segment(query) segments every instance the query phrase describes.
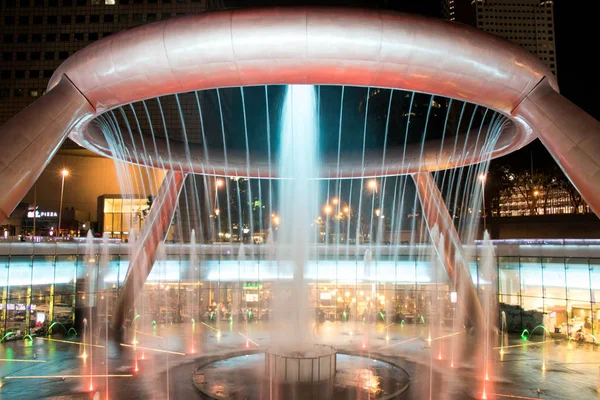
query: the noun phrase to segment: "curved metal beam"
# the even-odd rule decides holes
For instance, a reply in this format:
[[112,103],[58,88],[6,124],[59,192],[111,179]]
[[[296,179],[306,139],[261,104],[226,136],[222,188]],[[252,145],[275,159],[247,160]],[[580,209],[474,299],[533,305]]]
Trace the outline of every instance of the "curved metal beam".
[[600,216],[600,123],[567,99],[555,91],[548,82],[544,81],[529,94],[514,112],[517,117],[524,119],[526,123],[534,127],[542,142],[577,189],[596,215]]
[[133,244],[133,249],[129,268],[117,302],[114,307],[112,325],[115,330],[119,330],[123,325],[127,312],[133,308],[136,299],[142,292],[144,284],[157,258],[158,245],[164,241],[169,229],[186,175],[179,172],[169,171],[165,176],[139,236]]
[[86,117],[91,117],[95,111],[87,100],[68,79],[63,77],[47,93],[0,126],[0,180],[2,187],[0,194],[0,225],[8,217],[34,184],[50,161],[66,137],[68,132]]
[[[471,102],[499,111],[508,116],[545,76],[557,90],[556,82],[551,72],[532,55],[510,42],[466,26],[417,16],[375,10],[314,8],[278,8],[225,11],[184,16],[142,26],[110,36],[77,52],[61,65],[49,83],[52,88],[63,73],[69,77],[100,113],[127,103],[169,94],[221,87],[280,84],[331,84],[393,88],[428,93]],[[90,150],[97,151],[84,125],[71,133],[71,138]],[[507,151],[514,151],[534,139],[530,128],[520,119],[518,123],[524,139],[514,141]]]
[[453,221],[439,189],[432,175],[428,171],[412,175],[415,184],[430,235],[433,227],[437,226],[439,232],[443,233],[443,242],[432,237],[432,243],[451,281],[455,283],[457,292],[468,298],[460,304],[466,305],[466,314],[474,326],[483,327],[485,323],[484,313],[475,287],[473,283],[467,261],[463,253],[462,243],[454,225]]

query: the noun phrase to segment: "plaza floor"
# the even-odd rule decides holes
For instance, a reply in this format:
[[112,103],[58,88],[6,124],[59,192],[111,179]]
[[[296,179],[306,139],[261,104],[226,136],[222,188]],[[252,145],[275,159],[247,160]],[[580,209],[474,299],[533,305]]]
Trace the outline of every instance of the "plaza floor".
[[[138,327],[138,332],[130,328],[122,344],[104,340],[104,331],[98,331],[92,342],[59,336],[0,344],[0,400],[46,399],[190,399],[203,398],[192,383],[192,376],[197,367],[232,354],[264,351],[271,341],[268,325],[260,323],[234,324],[224,323],[212,326],[201,323]],[[406,370],[411,376],[410,387],[398,398],[405,399],[459,399],[482,398],[484,384],[482,371],[464,365],[452,367],[451,343],[453,339],[465,335],[442,330],[433,334],[423,325],[390,326],[327,322],[313,331],[316,341],[334,346],[341,352],[362,355],[369,358],[390,361]],[[580,345],[562,340],[553,341],[549,338],[541,345],[542,336],[534,337],[527,343],[517,336],[510,336],[501,351],[496,349],[486,398],[549,399],[600,399],[600,348],[590,344]],[[467,343],[474,341],[472,337],[467,337]]]

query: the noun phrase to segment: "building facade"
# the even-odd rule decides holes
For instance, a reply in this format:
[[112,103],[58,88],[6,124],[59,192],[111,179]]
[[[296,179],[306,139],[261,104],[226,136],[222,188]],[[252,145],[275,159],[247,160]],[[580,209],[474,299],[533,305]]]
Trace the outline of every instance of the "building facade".
[[[468,259],[472,281],[481,294],[496,290],[501,309],[506,312],[509,331],[517,332],[543,324],[553,333],[571,336],[581,327],[590,341],[600,330],[600,240],[584,240],[524,241],[494,241],[494,284],[484,278],[481,246]],[[86,242],[40,243],[7,243],[0,240],[0,335],[7,332],[36,333],[45,321],[58,321],[68,329],[75,321],[76,308],[84,304],[96,304],[99,323],[111,313],[128,271],[130,247],[122,243]],[[330,255],[337,251],[328,246],[317,246],[315,255],[308,261],[306,273],[310,288],[307,302],[327,320],[379,322],[383,319],[411,324],[427,322],[434,318],[450,326],[454,315],[456,296],[452,283],[440,265],[422,254],[430,254],[429,246],[420,246],[417,252],[410,246],[381,247],[377,256],[367,264],[362,256],[368,247],[357,247],[357,256],[333,260]],[[268,320],[277,297],[276,281],[292,279],[293,270],[270,259],[270,245],[245,246],[246,259],[238,259],[240,244],[184,246],[167,244],[144,285],[139,326],[172,322],[212,320],[215,308],[220,305],[225,311],[222,318],[242,312],[257,320]],[[437,298],[440,315],[432,313]]]
[[219,5],[209,0],[1,0],[0,11],[0,124],[6,121],[43,94],[55,69],[73,53],[100,39],[129,28],[158,20],[163,20],[177,15],[201,12]]
[[536,56],[556,75],[557,71],[554,17],[553,0],[442,0],[442,15],[449,20],[474,25],[479,29],[494,34],[517,44]]

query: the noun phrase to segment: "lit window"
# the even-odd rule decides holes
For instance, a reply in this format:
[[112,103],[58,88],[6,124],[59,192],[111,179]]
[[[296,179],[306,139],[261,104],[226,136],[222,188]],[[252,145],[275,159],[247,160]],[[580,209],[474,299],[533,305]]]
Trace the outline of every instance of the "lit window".
[[105,5],[115,5],[115,0],[105,0]]

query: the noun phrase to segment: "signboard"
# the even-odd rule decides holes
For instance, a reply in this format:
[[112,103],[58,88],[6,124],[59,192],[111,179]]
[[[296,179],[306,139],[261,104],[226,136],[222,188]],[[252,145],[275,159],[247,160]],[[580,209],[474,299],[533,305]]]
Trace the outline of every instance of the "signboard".
[[245,294],[246,302],[258,302],[259,298],[259,297],[257,293],[253,293],[251,294]]
[[257,290],[261,289],[261,284],[258,282],[246,282],[243,284],[243,288],[247,290]]
[[331,300],[332,296],[330,292],[321,292],[320,295],[320,300]]
[[37,211],[28,211],[27,214],[27,218],[51,218],[58,217],[58,213],[57,212],[47,211],[40,211],[42,212],[35,210]]

